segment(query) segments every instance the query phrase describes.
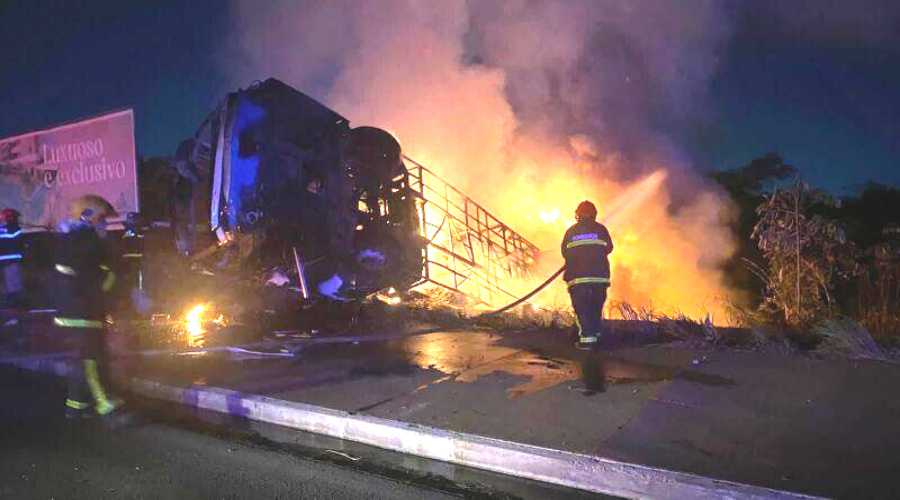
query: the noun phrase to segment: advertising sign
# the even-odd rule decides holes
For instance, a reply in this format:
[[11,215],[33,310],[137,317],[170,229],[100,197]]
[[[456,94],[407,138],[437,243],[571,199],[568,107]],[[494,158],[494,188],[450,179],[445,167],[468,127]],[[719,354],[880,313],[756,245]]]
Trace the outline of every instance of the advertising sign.
[[48,129],[0,140],[0,209],[13,208],[21,212],[23,226],[51,229],[72,216],[69,212],[72,201],[83,195],[92,194],[101,196],[111,202],[120,215],[116,220],[122,220],[126,213],[139,211],[138,199],[133,112],[129,109],[111,113]]

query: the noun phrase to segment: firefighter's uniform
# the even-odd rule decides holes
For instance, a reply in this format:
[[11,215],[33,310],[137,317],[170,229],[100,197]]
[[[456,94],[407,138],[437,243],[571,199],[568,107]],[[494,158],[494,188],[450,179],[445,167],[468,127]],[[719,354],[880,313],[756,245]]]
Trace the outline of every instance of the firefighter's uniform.
[[70,416],[93,407],[98,415],[107,415],[114,411],[120,403],[116,402],[109,393],[107,365],[106,338],[107,292],[111,290],[115,282],[115,276],[106,265],[105,244],[89,220],[77,220],[61,224],[55,267],[57,279],[57,314],[54,319],[54,324],[71,334],[79,361],[74,364],[69,376],[67,407]]
[[613,251],[613,243],[607,228],[590,217],[581,219],[567,230],[562,242],[561,251],[566,263],[564,276],[575,312],[579,336],[579,345],[583,347],[598,343],[604,328],[602,310],[607,297],[607,291],[610,284],[610,266],[608,256]]

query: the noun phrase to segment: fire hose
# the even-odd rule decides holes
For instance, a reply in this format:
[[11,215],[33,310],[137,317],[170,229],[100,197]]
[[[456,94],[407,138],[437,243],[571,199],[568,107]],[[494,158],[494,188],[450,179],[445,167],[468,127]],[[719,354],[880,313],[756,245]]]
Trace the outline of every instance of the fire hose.
[[523,303],[541,291],[559,276],[565,270],[565,266],[563,266],[554,273],[545,281],[529,293],[509,304],[499,309],[480,314],[478,317],[485,317],[500,314],[517,306]]

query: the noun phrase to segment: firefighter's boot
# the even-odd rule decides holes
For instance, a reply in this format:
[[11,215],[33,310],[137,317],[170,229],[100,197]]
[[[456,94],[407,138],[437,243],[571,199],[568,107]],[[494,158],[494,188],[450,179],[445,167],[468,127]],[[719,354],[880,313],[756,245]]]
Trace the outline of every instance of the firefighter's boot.
[[94,414],[89,403],[69,399],[66,401],[65,416],[66,418],[72,420],[76,420],[92,418]]
[[586,336],[580,336],[576,344],[576,348],[583,350],[595,350],[599,345],[600,336],[592,335],[588,335]]

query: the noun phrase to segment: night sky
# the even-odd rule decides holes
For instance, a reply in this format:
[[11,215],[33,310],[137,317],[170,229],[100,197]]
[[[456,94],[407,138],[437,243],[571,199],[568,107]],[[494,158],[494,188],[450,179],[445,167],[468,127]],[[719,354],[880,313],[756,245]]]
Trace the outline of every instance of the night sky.
[[[218,49],[227,39],[230,20],[226,3],[205,1],[50,2],[0,1],[0,96],[0,138],[118,108],[135,108],[139,156],[170,155],[180,140],[189,136],[229,89],[216,57],[224,57]],[[900,186],[900,40],[895,35],[868,37],[867,16],[851,18],[850,35],[810,35],[768,22],[764,12],[736,19],[735,34],[724,51],[710,89],[711,115],[687,135],[685,148],[699,169],[736,168],[772,150],[779,151],[810,183],[840,193],[850,193],[869,180]]]

